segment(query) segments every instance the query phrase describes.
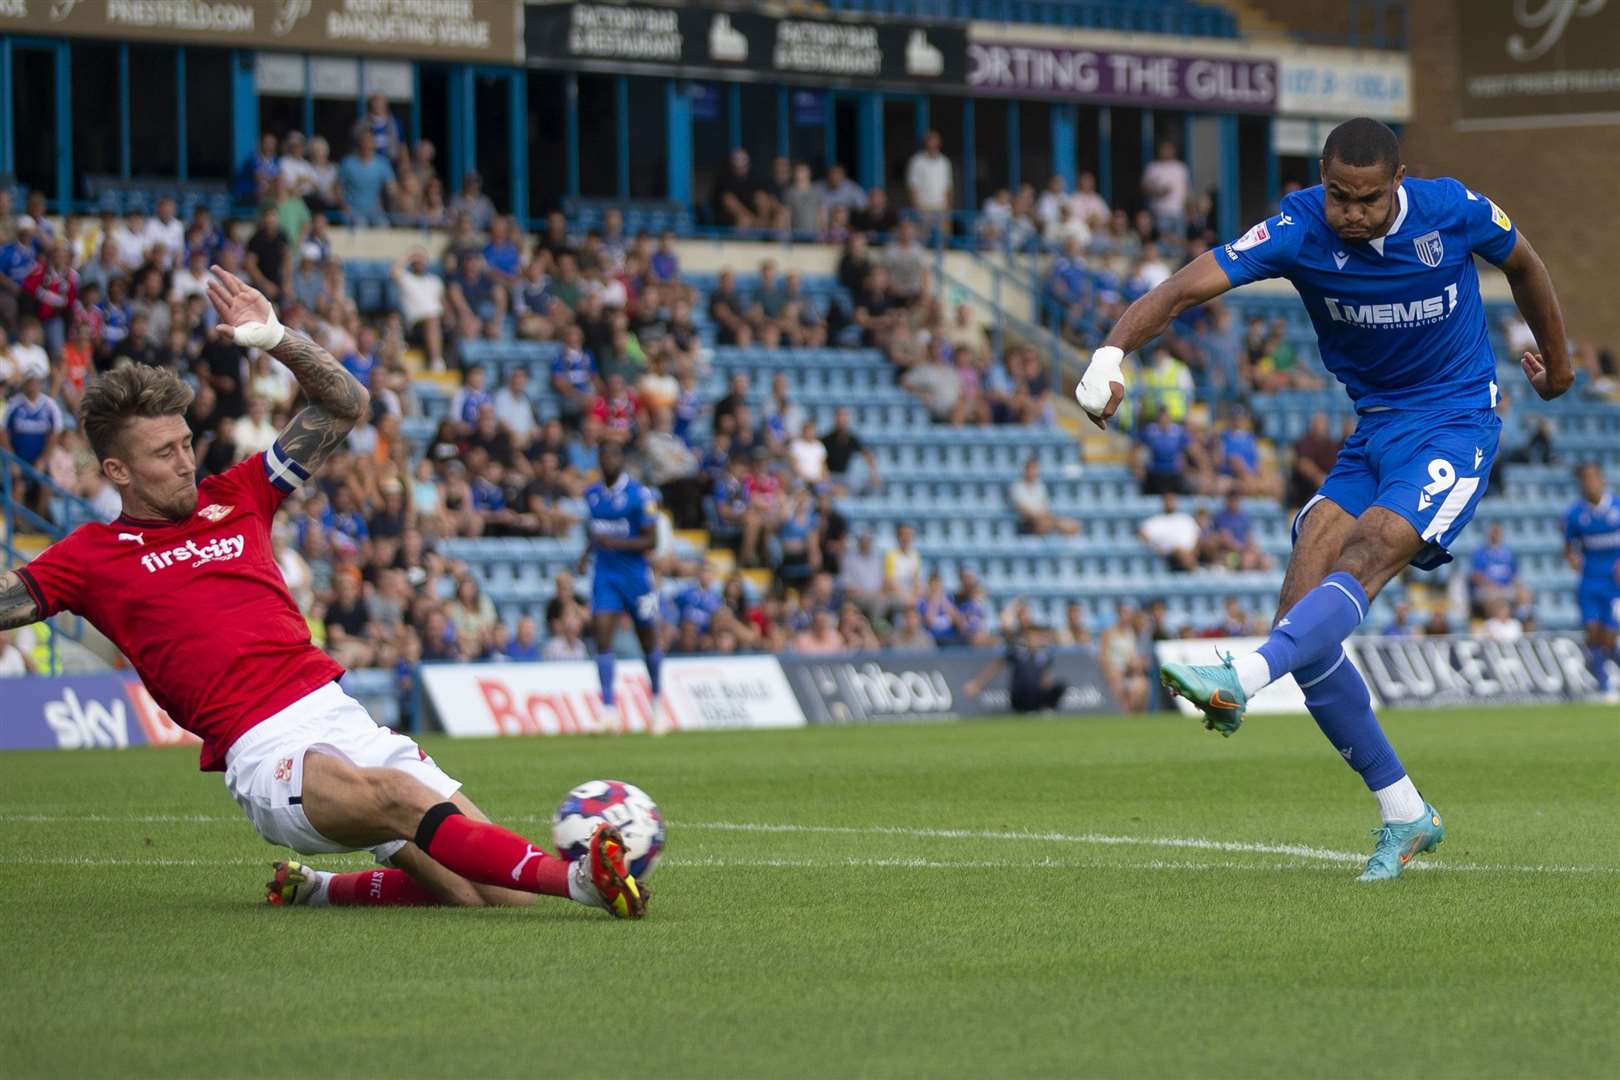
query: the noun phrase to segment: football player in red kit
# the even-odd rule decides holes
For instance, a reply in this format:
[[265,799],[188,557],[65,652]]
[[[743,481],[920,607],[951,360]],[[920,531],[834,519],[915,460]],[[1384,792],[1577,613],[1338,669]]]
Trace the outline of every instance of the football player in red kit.
[[155,699],[180,726],[202,738],[201,769],[223,772],[227,789],[267,842],[308,854],[370,849],[385,869],[329,875],[290,861],[279,863],[268,893],[271,903],[516,905],[542,894],[564,897],[632,919],[645,911],[645,894],[625,867],[622,837],[609,825],[597,830],[587,856],[571,864],[488,820],[452,779],[409,738],[378,725],[336,683],[344,671],[314,645],[271,554],[270,527],[278,506],[329,459],[369,408],[368,392],[331,355],[303,335],[283,329],[265,295],[215,266],[208,296],[220,318],[215,335],[267,351],[293,372],[307,401],[268,450],[198,484],[186,413],[193,392],[167,370],[130,365],[101,376],[84,395],[80,422],[107,478],[120,491],[124,511],[114,522],[85,524],[28,564],[0,577],[0,629],[26,625],[66,609],[84,616],[126,655]]

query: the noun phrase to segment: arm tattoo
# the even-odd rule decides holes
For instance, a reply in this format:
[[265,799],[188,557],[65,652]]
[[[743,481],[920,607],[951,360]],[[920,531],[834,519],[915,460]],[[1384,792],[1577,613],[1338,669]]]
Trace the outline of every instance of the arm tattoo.
[[368,414],[369,395],[366,389],[324,349],[302,334],[288,330],[283,341],[270,353],[292,371],[309,403],[294,416],[277,439],[290,458],[312,472],[318,470],[342,444],[355,424]]
[[35,602],[18,574],[11,572],[0,576],[0,630],[26,626],[39,621],[39,614]]

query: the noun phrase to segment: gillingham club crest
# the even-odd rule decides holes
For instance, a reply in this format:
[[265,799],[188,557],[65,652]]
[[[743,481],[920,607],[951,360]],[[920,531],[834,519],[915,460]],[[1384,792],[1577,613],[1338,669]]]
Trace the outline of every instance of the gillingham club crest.
[[1442,260],[1444,253],[1442,238],[1438,231],[1432,231],[1414,239],[1413,243],[1418,257],[1424,264],[1432,268],[1438,267]]

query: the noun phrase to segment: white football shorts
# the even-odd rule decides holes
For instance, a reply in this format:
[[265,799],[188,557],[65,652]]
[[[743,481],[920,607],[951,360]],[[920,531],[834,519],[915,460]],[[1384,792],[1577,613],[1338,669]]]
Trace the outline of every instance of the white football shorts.
[[[333,681],[254,726],[227,750],[224,783],[266,842],[305,854],[344,852],[353,849],[324,837],[312,827],[301,804],[305,754],[312,752],[328,753],[361,768],[392,768],[407,772],[446,800],[462,786],[449,776],[408,737],[376,723],[360,704]],[[405,840],[393,840],[370,849],[380,862],[385,862],[405,845]]]

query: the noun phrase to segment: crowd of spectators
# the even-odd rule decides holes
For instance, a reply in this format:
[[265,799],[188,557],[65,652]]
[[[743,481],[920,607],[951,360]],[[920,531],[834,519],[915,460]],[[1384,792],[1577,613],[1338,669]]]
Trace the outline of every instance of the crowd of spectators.
[[[202,476],[266,448],[297,405],[297,384],[274,359],[215,340],[204,282],[213,262],[244,276],[276,302],[286,325],[314,337],[370,388],[374,412],[318,482],[290,501],[275,533],[275,554],[316,638],[348,665],[410,668],[417,660],[583,655],[584,614],[571,582],[561,578],[545,618],[503,622],[469,569],[440,554],[443,539],[480,536],[577,537],[583,494],[604,441],[626,446],[642,475],[661,492],[676,529],[703,528],[751,574],[720,577],[660,544],[660,570],[686,583],[666,597],[667,650],[918,648],[980,643],[1028,619],[1020,604],[998,614],[970,570],[952,586],[925,571],[912,529],[901,526],[892,544],[852,527],[836,507],[841,494],[879,490],[883,480],[846,407],[823,429],[794,400],[787,378],[756,388],[740,373],[711,401],[698,324],[706,317],[721,344],[766,348],[859,344],[884,350],[902,384],[943,424],[1050,423],[1055,389],[1041,356],[1016,342],[996,356],[966,305],[947,305],[924,242],[950,228],[951,168],[933,134],[909,165],[906,218],[880,189],[861,191],[836,164],[819,183],[806,166],[774,161],[771,183],[755,182],[741,150],[714,194],[720,220],[839,241],[837,277],[848,301],[808,293],[800,276],[766,261],[746,286],[729,272],[704,296],[683,278],[674,236],[628,235],[618,210],[582,236],[555,212],[532,238],[493,206],[472,174],[447,201],[429,142],[410,147],[378,98],[338,162],[322,140],[267,135],[239,178],[252,219],[217,221],[201,207],[183,221],[173,199],[158,199],[153,213],[50,218],[36,192],[20,214],[0,190],[0,388],[5,446],[109,520],[119,503],[70,418],[88,381],[119,362],[171,367],[196,388],[190,420]],[[1256,320],[1241,330],[1218,303],[1175,325],[1132,378],[1141,390],[1122,412],[1141,492],[1163,498],[1139,536],[1172,572],[1270,569],[1243,500],[1279,498],[1296,507],[1318,486],[1345,436],[1317,415],[1282,469],[1240,403],[1248,391],[1316,386],[1279,324]],[[1023,230],[1063,249],[1052,273],[1053,294],[1103,320],[1212,241],[1207,204],[1188,193],[1184,166],[1166,146],[1144,180],[1145,210],[1132,218],[1105,204],[1086,175],[1072,195],[1055,179],[1042,194],[997,192],[978,223],[986,238],[1022,243]],[[333,249],[328,215],[358,223],[444,226],[392,269],[393,309],[361,313]],[[1023,534],[1079,536],[1084,517],[1058,511],[1032,459],[1005,496]],[[401,424],[423,406],[412,386],[411,350],[458,387],[428,444],[409,446]],[[1503,632],[1529,615],[1523,587],[1502,582],[1502,561],[1476,568],[1475,614]],[[557,343],[548,370],[462,365],[463,343],[514,338]],[[1116,641],[1149,612],[1119,611],[1110,644],[1120,694],[1135,701],[1139,673]],[[1582,352],[1593,395],[1616,392],[1613,355]],[[1527,427],[1503,458],[1551,456],[1547,430]],[[23,485],[28,504],[43,517],[66,513],[41,485]],[[1181,510],[1183,495],[1221,497],[1219,512]],[[1090,637],[1077,606],[1055,641]],[[536,412],[540,389],[549,389],[556,415]],[[1234,609],[1222,627],[1253,621]]]

